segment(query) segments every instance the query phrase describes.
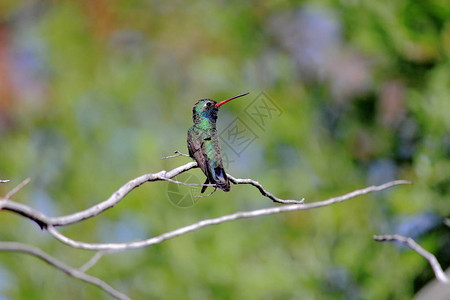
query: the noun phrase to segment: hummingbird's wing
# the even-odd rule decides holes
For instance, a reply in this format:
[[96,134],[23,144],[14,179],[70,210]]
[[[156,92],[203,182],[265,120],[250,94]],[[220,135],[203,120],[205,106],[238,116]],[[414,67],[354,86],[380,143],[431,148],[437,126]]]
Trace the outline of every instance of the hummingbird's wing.
[[[209,182],[217,185],[221,189],[227,192],[230,190],[230,185],[225,171],[223,167],[220,152],[220,148],[218,145],[217,137],[212,138],[211,135],[205,135],[205,132],[198,131],[194,126],[189,129],[187,141],[189,153],[190,156],[195,159],[201,169],[206,176]],[[206,190],[203,186],[202,193]]]
[[191,128],[190,130],[189,128],[187,142],[189,154],[198,164],[199,168],[202,170],[204,174],[207,174],[206,159],[202,151],[202,141],[203,143],[202,137],[195,129]]

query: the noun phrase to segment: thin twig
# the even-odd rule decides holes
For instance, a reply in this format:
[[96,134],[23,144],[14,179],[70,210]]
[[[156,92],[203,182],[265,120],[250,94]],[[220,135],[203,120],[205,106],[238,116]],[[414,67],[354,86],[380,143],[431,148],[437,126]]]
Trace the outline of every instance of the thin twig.
[[163,180],[173,183],[181,185],[190,186],[201,186],[216,187],[216,184],[205,184],[187,183],[175,180],[168,178],[160,178]]
[[166,159],[173,158],[181,156],[187,157],[191,157],[189,155],[182,153],[178,151],[174,151],[175,154],[173,155],[168,156],[160,158],[162,159]]
[[229,174],[227,174],[228,177],[231,182],[235,184],[249,184],[255,186],[259,190],[262,195],[267,197],[275,202],[285,204],[300,204],[304,202],[304,198],[303,198],[299,200],[286,200],[275,197],[274,195],[264,189],[262,185],[258,182],[254,180],[250,179],[239,179],[235,178]]
[[427,259],[433,270],[437,279],[441,282],[449,284],[450,280],[444,272],[441,266],[435,256],[431,253],[426,250],[417,243],[412,238],[403,236],[398,234],[392,235],[376,235],[372,238],[376,241],[382,242],[387,241],[394,241],[406,244],[409,247],[423,257]]
[[14,195],[27,185],[31,180],[30,178],[27,178],[24,180],[18,185],[6,194],[5,198],[8,199],[12,199],[10,198]]
[[275,214],[292,211],[301,210],[308,210],[331,205],[337,203],[362,195],[369,193],[383,190],[397,185],[410,184],[410,181],[400,180],[396,180],[377,186],[370,186],[363,189],[356,190],[341,196],[330,198],[326,200],[303,204],[293,204],[281,206],[265,208],[243,212],[239,212],[215,218],[202,220],[187,226],[179,228],[145,240],[126,243],[87,243],[71,239],[57,231],[53,226],[49,225],[47,228],[50,234],[60,241],[70,246],[87,250],[114,250],[119,251],[140,248],[160,243],[164,241],[199,229],[208,226],[215,225],[243,218],[250,218],[259,216]]
[[25,253],[37,257],[61,271],[62,271],[68,275],[74,277],[91,284],[96,286],[100,288],[106,292],[110,295],[117,299],[126,300],[130,300],[130,298],[124,294],[116,290],[106,283],[100,279],[96,277],[86,274],[80,270],[73,268],[35,247],[28,245],[16,242],[0,242],[0,251],[11,251]]
[[88,270],[94,266],[104,255],[110,254],[114,251],[98,251],[83,265],[79,268],[80,271],[85,273]]

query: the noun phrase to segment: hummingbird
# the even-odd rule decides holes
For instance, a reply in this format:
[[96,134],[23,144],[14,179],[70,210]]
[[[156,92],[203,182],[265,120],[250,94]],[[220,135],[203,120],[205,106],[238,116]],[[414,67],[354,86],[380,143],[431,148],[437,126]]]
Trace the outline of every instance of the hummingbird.
[[[216,126],[217,114],[219,110],[220,106],[230,101],[248,94],[247,92],[219,102],[209,99],[201,99],[193,106],[193,121],[194,125],[188,130],[187,137],[187,144],[190,157],[194,159],[207,178],[204,184],[212,183],[225,192],[230,192],[230,184],[223,166],[220,146]],[[202,186],[201,194],[206,190],[207,186]]]

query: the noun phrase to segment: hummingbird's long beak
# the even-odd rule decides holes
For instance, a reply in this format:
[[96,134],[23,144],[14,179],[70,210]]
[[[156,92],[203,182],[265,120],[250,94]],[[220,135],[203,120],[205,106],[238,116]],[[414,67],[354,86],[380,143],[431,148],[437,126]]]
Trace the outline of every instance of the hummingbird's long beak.
[[230,101],[235,99],[246,95],[250,93],[248,92],[246,93],[244,93],[233,97],[222,101],[215,104],[216,107],[219,107],[224,104]]

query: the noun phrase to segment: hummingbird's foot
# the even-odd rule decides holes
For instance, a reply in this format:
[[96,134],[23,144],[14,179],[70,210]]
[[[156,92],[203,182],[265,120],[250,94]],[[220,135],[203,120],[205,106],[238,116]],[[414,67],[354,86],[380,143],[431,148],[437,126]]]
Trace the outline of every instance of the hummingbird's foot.
[[208,194],[206,195],[197,195],[194,197],[198,198],[202,198],[210,196],[215,192],[216,192],[217,188],[218,187],[214,186],[214,190]]
[[162,159],[166,159],[173,158],[181,156],[190,157],[189,155],[182,153],[178,151],[174,151],[175,154],[173,155],[168,156],[160,158]]

